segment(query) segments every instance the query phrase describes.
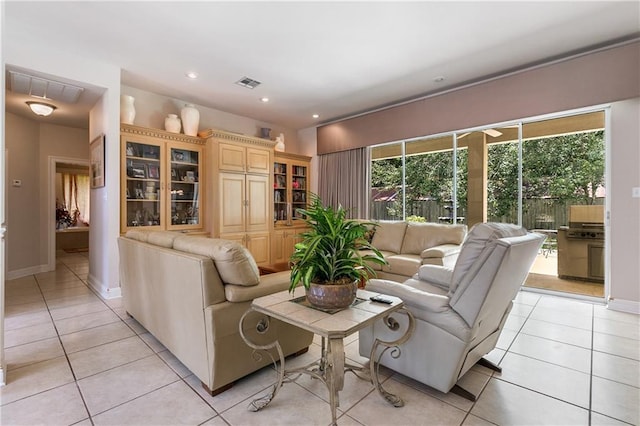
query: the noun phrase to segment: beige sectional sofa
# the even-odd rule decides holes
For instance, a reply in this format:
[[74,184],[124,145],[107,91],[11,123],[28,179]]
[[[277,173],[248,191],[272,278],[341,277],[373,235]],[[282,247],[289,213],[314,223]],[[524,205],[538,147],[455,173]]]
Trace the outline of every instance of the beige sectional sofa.
[[[289,272],[260,276],[255,262],[247,250],[237,243],[225,240],[191,236],[173,232],[130,230],[118,240],[120,259],[120,279],[125,309],[201,380],[205,389],[214,394],[226,389],[236,380],[271,363],[269,356],[264,356],[259,360],[252,356],[253,351],[242,339],[239,332],[239,319],[249,309],[252,299],[287,289],[289,285]],[[255,318],[248,317],[246,335],[264,343],[278,339],[285,355],[304,352],[312,342],[313,334],[273,319],[266,332],[258,336],[253,335],[259,318],[257,314]]]
[[417,273],[420,266],[426,264],[440,265],[449,268],[454,268],[461,245],[467,233],[467,226],[442,224],[399,221],[374,221],[377,225],[371,241],[372,245],[382,252],[389,265],[382,266],[374,265],[378,278],[403,282]]

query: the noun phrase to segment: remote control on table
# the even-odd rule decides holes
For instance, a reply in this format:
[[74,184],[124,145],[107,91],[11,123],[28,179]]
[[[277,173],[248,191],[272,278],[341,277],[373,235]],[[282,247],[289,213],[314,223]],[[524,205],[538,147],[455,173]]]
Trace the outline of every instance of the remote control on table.
[[370,300],[374,302],[382,303],[387,304],[392,304],[393,302],[393,301],[382,296],[381,296],[377,295],[379,296],[374,296],[370,297]]

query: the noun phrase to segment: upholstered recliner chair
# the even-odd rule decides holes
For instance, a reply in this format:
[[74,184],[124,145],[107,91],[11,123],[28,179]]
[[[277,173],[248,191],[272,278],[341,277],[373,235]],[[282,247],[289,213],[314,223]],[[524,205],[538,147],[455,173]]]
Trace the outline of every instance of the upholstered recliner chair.
[[[434,265],[422,265],[415,276],[401,284],[394,281],[371,279],[365,289],[400,297],[415,317],[415,329],[410,339],[400,346],[400,356],[395,357],[388,351],[379,359],[382,365],[445,393],[449,392],[463,375],[482,358],[483,363],[490,363],[482,357],[494,349],[518,291],[526,278],[545,237],[539,234],[527,232],[524,228],[514,225],[494,223],[483,223],[475,225],[464,240],[458,259],[453,269]],[[359,333],[359,349],[361,356],[370,357],[374,339],[393,341],[394,335],[381,320]],[[473,400],[475,395],[456,386],[455,392]]]

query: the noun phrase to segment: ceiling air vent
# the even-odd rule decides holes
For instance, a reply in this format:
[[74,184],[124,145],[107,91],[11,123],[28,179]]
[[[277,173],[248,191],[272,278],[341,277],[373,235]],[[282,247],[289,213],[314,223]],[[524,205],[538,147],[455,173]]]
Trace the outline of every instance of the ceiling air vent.
[[20,93],[67,103],[72,104],[76,103],[80,95],[84,89],[79,87],[68,84],[29,75],[13,71],[9,71],[10,77],[11,90],[15,93]]
[[237,81],[236,80],[236,84],[251,89],[253,89],[262,83],[258,81],[247,77],[244,77]]

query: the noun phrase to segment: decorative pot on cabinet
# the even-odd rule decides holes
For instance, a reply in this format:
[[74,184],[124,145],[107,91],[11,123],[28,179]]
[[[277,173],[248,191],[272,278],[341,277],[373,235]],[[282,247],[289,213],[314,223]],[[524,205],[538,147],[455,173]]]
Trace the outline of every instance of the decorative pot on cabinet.
[[165,119],[164,126],[165,124],[165,130],[169,132],[176,133],[180,133],[181,127],[181,121],[176,114],[168,114],[168,115]]
[[191,136],[197,136],[200,116],[199,111],[191,104],[186,104],[181,111],[182,126],[183,128],[184,134]]
[[121,95],[120,106],[120,119],[121,123],[128,124],[133,124],[135,118],[136,112],[134,104],[135,98],[129,95]]

